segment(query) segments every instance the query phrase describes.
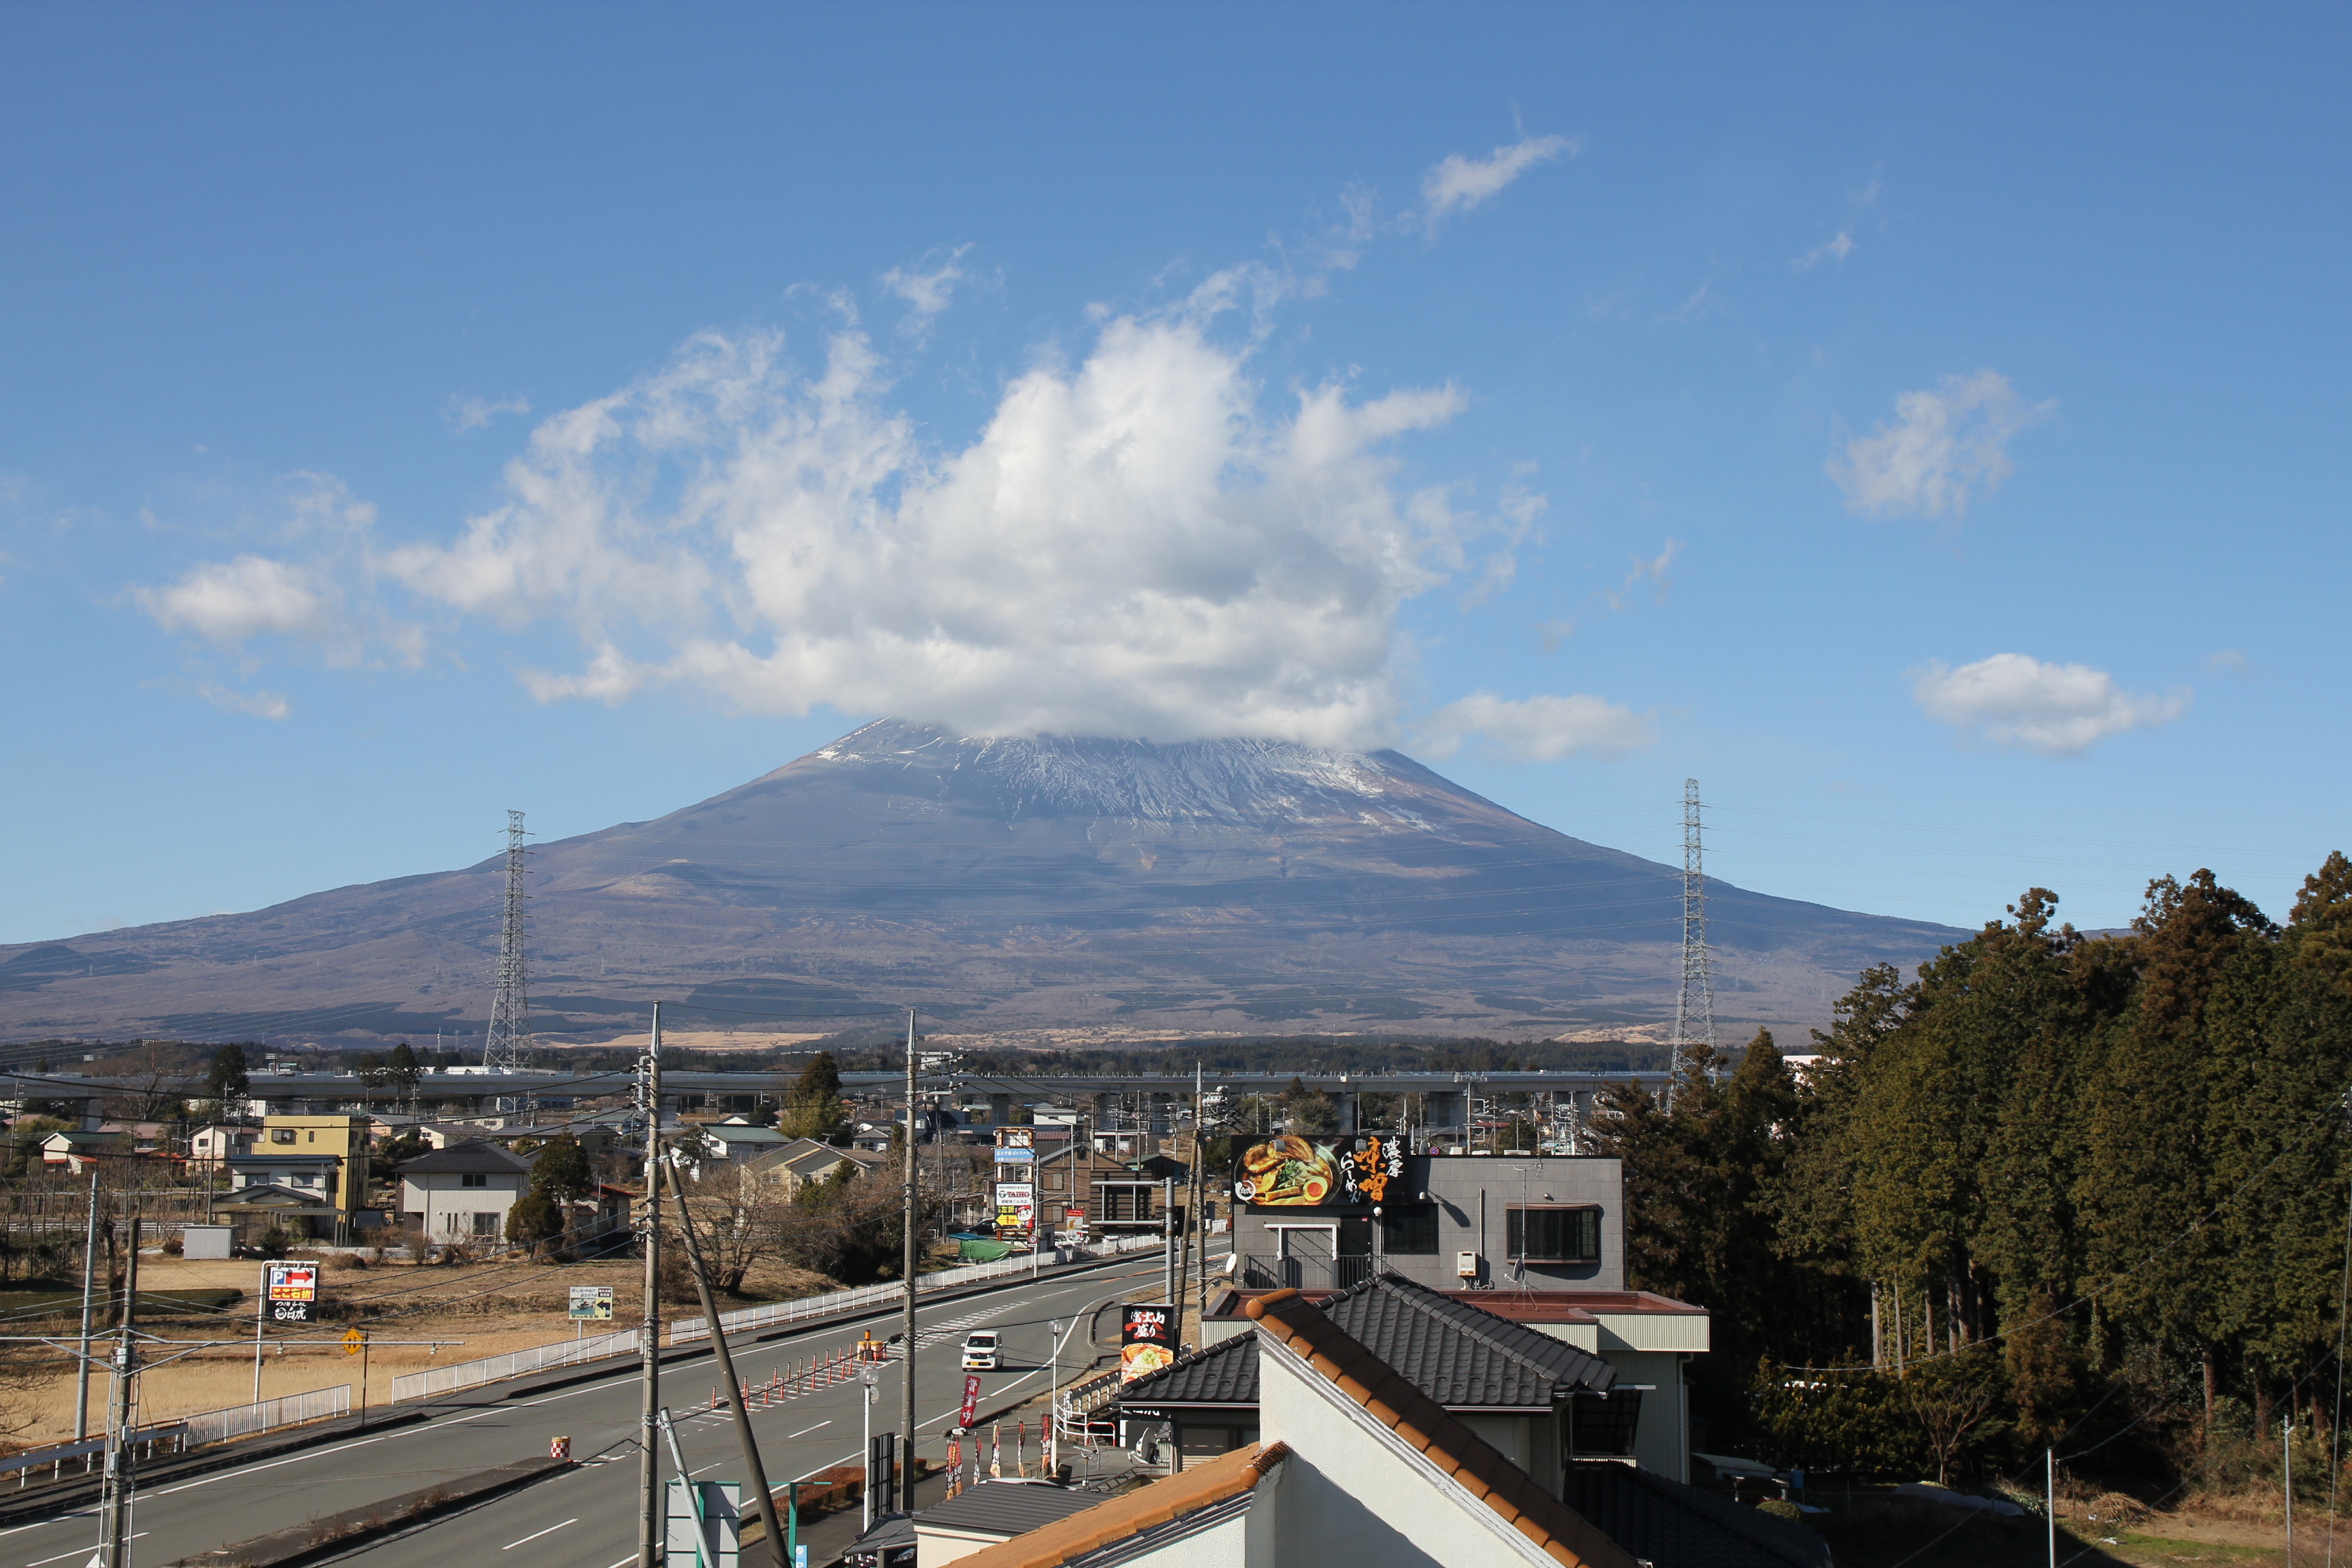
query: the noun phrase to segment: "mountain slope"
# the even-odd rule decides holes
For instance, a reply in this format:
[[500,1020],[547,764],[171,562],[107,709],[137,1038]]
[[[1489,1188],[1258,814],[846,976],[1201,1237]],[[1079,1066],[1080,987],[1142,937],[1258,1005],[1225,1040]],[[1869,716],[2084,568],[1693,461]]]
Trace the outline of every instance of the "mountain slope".
[[[1394,752],[1361,754],[1250,740],[1168,745],[1082,738],[985,739],[883,720],[738,788],[663,817],[537,847],[532,856],[534,1010],[544,1027],[608,1035],[656,994],[756,1011],[916,1002],[982,1033],[1054,1026],[1261,1031],[1395,1027],[1522,1035],[1649,1033],[1672,1013],[1681,910],[1680,870],[1570,837],[1516,816]],[[261,910],[0,951],[0,1028],[13,1034],[126,1031],[286,1037],[479,1030],[498,934],[501,857],[466,869],[328,891]],[[1958,932],[1759,895],[1718,882],[1709,887],[1719,1016],[1737,1026],[1816,1022],[1864,963],[1918,961]]]

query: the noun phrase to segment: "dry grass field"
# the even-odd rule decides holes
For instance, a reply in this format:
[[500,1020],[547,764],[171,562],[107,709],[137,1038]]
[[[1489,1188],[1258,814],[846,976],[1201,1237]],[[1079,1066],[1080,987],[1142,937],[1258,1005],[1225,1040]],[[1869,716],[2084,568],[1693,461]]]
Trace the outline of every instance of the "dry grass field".
[[[559,1265],[492,1262],[434,1266],[387,1264],[329,1268],[323,1277],[329,1320],[309,1329],[270,1333],[262,1359],[261,1393],[264,1399],[350,1384],[357,1405],[362,1358],[346,1353],[341,1337],[354,1324],[369,1331],[366,1401],[373,1406],[390,1402],[393,1378],[434,1365],[469,1360],[628,1325],[642,1319],[643,1300],[639,1265],[622,1259]],[[235,1340],[233,1346],[200,1350],[141,1375],[138,1418],[142,1425],[245,1403],[253,1397],[254,1298],[260,1266],[253,1261],[207,1262],[151,1255],[141,1258],[141,1289],[236,1289],[245,1297],[211,1321],[184,1316],[149,1325],[175,1341]],[[60,1362],[27,1386],[3,1394],[10,1446],[30,1447],[71,1438],[75,1395],[71,1363]],[[742,1297],[722,1300],[722,1307],[801,1296],[834,1288],[823,1276],[777,1266],[753,1271]],[[610,1286],[615,1293],[615,1322],[575,1327],[567,1318],[568,1290],[573,1285]],[[102,1410],[107,1379],[92,1381],[92,1412]],[[690,1303],[665,1303],[667,1315],[699,1315]],[[53,1318],[41,1331],[70,1327]],[[391,1343],[396,1341],[439,1341],[439,1345]]]

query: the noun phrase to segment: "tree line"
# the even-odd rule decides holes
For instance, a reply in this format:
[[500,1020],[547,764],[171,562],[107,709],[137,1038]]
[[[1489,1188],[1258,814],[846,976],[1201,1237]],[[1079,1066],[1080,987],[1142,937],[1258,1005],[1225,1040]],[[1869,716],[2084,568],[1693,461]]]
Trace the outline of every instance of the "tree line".
[[1890,965],[1864,971],[1796,1071],[1765,1032],[1731,1066],[1703,1052],[1676,1080],[1670,1103],[1631,1088],[1612,1091],[1595,1121],[1600,1148],[1626,1162],[1629,1283],[1710,1308],[1716,1352],[1694,1364],[1694,1411],[1711,1424],[1710,1441],[1825,1469],[1983,1478],[2056,1449],[2116,1475],[2215,1484],[2257,1473],[2275,1455],[2281,1422],[2331,1440],[2352,1247],[2346,1095],[2352,1083],[2352,865],[2337,853],[2307,879],[2284,927],[2207,872],[2155,881],[2128,932],[2088,936],[2056,920],[2056,896],[2041,888],[1905,979]]

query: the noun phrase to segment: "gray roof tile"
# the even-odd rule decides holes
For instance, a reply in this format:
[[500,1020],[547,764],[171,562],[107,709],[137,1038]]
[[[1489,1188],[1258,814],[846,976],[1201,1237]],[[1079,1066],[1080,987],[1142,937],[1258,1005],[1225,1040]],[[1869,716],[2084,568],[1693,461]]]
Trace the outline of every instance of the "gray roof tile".
[[[1566,1342],[1395,1276],[1382,1275],[1318,1303],[1333,1322],[1439,1405],[1452,1410],[1549,1409],[1558,1397],[1579,1391],[1608,1389],[1614,1384],[1616,1371],[1601,1359]],[[1243,1333],[1179,1359],[1175,1363],[1127,1386],[1120,1402],[1145,1405],[1248,1405],[1258,1402],[1256,1335]]]
[[950,1500],[921,1510],[917,1516],[918,1526],[1000,1534],[1007,1538],[1026,1532],[1096,1506],[1106,1500],[1099,1494],[1074,1489],[1049,1483],[1012,1481],[992,1479],[982,1481]]

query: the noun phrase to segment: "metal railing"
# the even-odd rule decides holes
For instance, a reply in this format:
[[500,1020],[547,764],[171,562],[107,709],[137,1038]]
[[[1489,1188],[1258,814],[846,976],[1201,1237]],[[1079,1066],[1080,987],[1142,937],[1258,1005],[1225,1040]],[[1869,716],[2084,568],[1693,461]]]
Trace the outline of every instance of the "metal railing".
[[641,1330],[632,1329],[564,1341],[394,1377],[392,1400],[394,1405],[529,1373],[634,1352],[639,1345]]
[[1376,1261],[1369,1257],[1342,1257],[1331,1258],[1244,1255],[1236,1269],[1234,1282],[1244,1289],[1346,1289],[1370,1279]]
[[184,1446],[190,1447],[249,1436],[288,1426],[349,1415],[352,1405],[352,1385],[340,1385],[186,1416],[181,1424],[186,1430]]

